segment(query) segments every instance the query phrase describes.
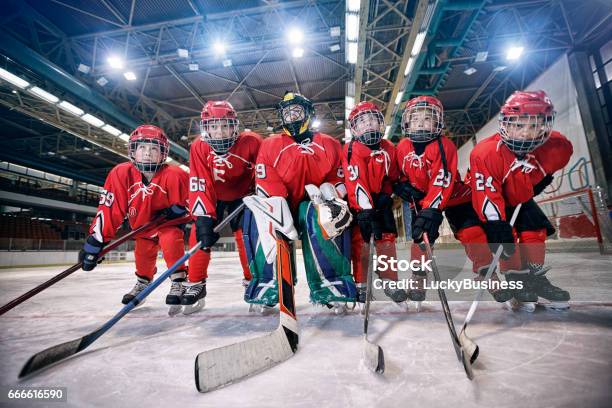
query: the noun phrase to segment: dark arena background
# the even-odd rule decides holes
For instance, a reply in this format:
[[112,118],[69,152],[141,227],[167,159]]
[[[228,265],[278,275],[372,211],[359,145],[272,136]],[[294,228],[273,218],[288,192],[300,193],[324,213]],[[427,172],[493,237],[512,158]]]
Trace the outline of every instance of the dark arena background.
[[[0,363],[0,406],[143,407],[524,407],[611,407],[612,399],[612,1],[601,0],[3,0],[0,7]],[[427,260],[433,247],[412,238],[426,214],[439,214],[433,270],[424,276],[424,300],[407,289],[399,301],[380,285],[389,281],[369,254],[391,252],[406,265],[419,250]],[[220,202],[240,204],[242,197],[260,192],[260,198],[246,203],[280,203],[264,196],[285,196],[300,239],[277,226],[275,230],[227,219],[209,248],[187,252],[197,242],[205,246],[224,214]],[[441,169],[423,171],[426,189],[451,189],[450,179],[468,189],[458,216],[471,214],[481,238],[468,249],[447,208],[433,203],[443,198],[406,198],[397,186],[420,188],[406,168]],[[549,228],[538,243],[524,241],[525,216],[519,215],[512,235],[509,184],[515,173],[532,179],[540,171],[548,183],[517,188],[524,215],[529,205]],[[426,149],[401,156],[401,142],[425,133],[411,133],[405,115],[419,96],[442,126]],[[482,281],[487,270],[503,282],[551,280],[555,293],[544,293],[534,282],[535,300],[529,303],[517,289],[505,300],[466,284]],[[337,166],[315,185],[332,179],[340,198],[316,197],[300,184],[297,195],[318,218],[302,225],[290,192],[274,187],[313,179],[331,165]],[[525,155],[510,149],[508,129],[528,116],[553,120],[551,128],[533,126],[546,141]],[[555,113],[509,116],[508,105],[516,91],[542,91]],[[519,242],[519,268],[494,258],[493,225],[501,225]],[[218,151],[206,108],[215,101],[231,110],[219,123],[232,134],[228,150]],[[314,276],[330,294],[345,279],[349,301],[315,302],[310,285]],[[146,174],[137,149],[156,145],[158,170]],[[323,216],[336,217],[337,211],[353,218],[331,239]],[[513,160],[499,176],[483,177],[478,162],[502,163],[507,156]],[[388,228],[375,252],[361,234],[384,223]],[[239,155],[238,146],[247,137],[258,141],[251,158]],[[443,138],[451,145],[442,158],[429,159]],[[400,269],[394,282],[415,282],[410,270]],[[556,137],[562,138],[572,152],[548,149]],[[261,305],[264,290],[277,291],[271,305]],[[494,134],[500,140],[487,155],[481,149]],[[273,254],[265,267],[265,238],[271,237]],[[206,283],[193,305],[184,302],[187,295]],[[487,255],[483,270],[473,265],[475,252]],[[184,220],[162,228],[176,210]],[[139,126],[155,125],[156,142]],[[275,139],[288,149],[272,157]],[[491,210],[505,211],[505,219],[490,218]],[[342,263],[346,275],[327,275]],[[150,220],[153,230],[133,231]],[[303,122],[289,122],[287,117],[301,114]],[[536,250],[544,260],[526,261]],[[167,300],[178,289],[178,304]],[[177,190],[181,201],[167,201]],[[363,135],[379,138],[369,145]],[[550,170],[546,163],[563,162]]]

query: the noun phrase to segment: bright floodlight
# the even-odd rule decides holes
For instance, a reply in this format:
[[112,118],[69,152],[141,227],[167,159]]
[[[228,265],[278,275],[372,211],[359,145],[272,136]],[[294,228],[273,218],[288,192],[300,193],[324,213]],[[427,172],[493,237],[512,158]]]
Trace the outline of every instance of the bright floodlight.
[[80,116],[84,114],[84,111],[76,106],[66,101],[62,101],[59,103],[59,107],[68,112],[76,116]]
[[86,114],[81,117],[82,120],[91,125],[97,127],[102,127],[105,123],[100,119],[90,114]]
[[293,49],[292,54],[293,58],[301,58],[304,54],[304,49],[299,47]]
[[137,79],[137,78],[134,72],[130,71],[126,71],[128,72],[124,72],[124,74],[123,74],[126,80],[132,81]]
[[288,41],[292,44],[301,44],[303,40],[304,36],[304,35],[301,29],[295,27],[290,29],[287,33],[287,37]]
[[518,47],[513,47],[509,48],[506,54],[506,58],[509,60],[515,60],[519,59],[522,54],[524,50],[524,47],[520,46]]
[[319,128],[321,124],[320,120],[316,119],[313,122],[313,128]]
[[347,14],[346,19],[346,39],[349,41],[357,41],[359,34],[359,14]]
[[359,12],[360,10],[360,0],[348,0],[347,3],[347,10],[353,12]]
[[10,72],[0,68],[0,78],[1,78],[22,89],[25,88],[30,85],[30,83],[23,79],[15,75]]
[[219,55],[222,54],[224,54],[226,50],[226,47],[224,43],[220,41],[216,41],[213,46],[215,53]]
[[358,51],[357,42],[348,42],[347,53],[347,61],[352,64],[356,64],[357,60],[357,55]]
[[117,56],[111,56],[107,58],[107,61],[110,66],[115,69],[123,69],[124,65],[124,63],[123,59]]
[[59,102],[59,98],[52,94],[38,87],[33,87],[29,89],[29,92],[46,101],[53,104]]
[[107,124],[103,126],[102,129],[108,133],[114,136],[119,136],[123,133],[120,130],[110,125]]
[[125,142],[128,142],[130,137],[130,136],[124,133],[123,133],[118,136],[118,137]]

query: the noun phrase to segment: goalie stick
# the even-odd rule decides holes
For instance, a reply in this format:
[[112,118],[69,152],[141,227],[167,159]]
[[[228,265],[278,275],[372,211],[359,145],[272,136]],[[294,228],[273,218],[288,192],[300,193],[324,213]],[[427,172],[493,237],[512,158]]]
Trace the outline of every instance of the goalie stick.
[[278,328],[271,333],[200,353],[195,360],[195,378],[196,388],[202,393],[212,391],[266,370],[292,357],[297,350],[299,341],[294,297],[293,276],[294,265],[289,241],[277,231],[276,277],[278,282],[280,315]]
[[364,314],[364,327],[363,331],[364,345],[364,362],[367,368],[374,372],[381,374],[384,373],[385,365],[383,349],[377,344],[370,342],[367,337],[370,305],[372,298],[373,261],[374,253],[374,239],[372,235],[369,244],[369,260],[367,276],[365,309]]
[[[461,343],[468,356],[467,363],[469,366],[471,372],[471,366],[476,360],[479,354],[479,346],[467,335],[466,330],[467,326],[471,320],[476,310],[484,292],[484,287],[481,287],[478,291],[473,302],[472,303],[464,321],[459,337]],[[491,279],[492,274],[496,267],[503,251],[503,247],[501,244],[497,249],[491,263],[488,268],[485,276],[482,282],[487,282]],[[514,224],[522,205],[520,202],[515,208],[511,217],[510,224],[511,228]]]
[[[88,347],[98,339],[141,302],[167,278],[196,252],[201,248],[201,242],[198,242],[186,253],[169,268],[152,282],[130,302],[126,305],[112,318],[105,323],[99,328],[83,337],[48,348],[30,357],[19,374],[19,378],[22,378],[61,361],[78,353]],[[219,232],[238,214],[243,210],[245,204],[242,204],[215,227],[214,231]]]

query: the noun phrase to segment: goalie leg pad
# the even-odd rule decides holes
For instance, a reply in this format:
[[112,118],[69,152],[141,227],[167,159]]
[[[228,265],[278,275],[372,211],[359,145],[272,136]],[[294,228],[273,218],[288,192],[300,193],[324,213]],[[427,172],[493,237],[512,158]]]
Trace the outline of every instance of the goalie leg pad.
[[322,304],[328,304],[332,302],[355,302],[356,288],[350,270],[350,232],[346,230],[335,238],[326,240],[318,222],[317,208],[308,201],[300,203],[299,210],[299,224],[302,235],[302,246],[306,273],[309,287],[311,292],[310,297],[312,302]]
[[252,278],[248,286],[245,291],[244,299],[247,303],[260,304],[268,306],[275,306],[278,302],[278,286],[274,274],[273,263],[268,263],[261,245],[257,226],[252,212],[247,208],[245,208],[243,222],[243,233],[244,249]]

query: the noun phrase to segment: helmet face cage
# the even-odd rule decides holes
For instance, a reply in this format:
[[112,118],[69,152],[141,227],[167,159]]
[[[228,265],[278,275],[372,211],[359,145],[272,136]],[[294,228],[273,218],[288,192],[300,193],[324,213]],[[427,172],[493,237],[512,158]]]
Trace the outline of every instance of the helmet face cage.
[[[158,139],[150,138],[141,138],[134,140],[130,140],[128,148],[128,154],[131,161],[137,168],[139,171],[147,173],[155,173],[165,164],[168,154],[168,144],[163,142]],[[136,157],[136,153],[139,147],[139,146],[149,144],[151,148],[158,148],[160,155],[158,162],[151,162],[137,161]]]
[[369,146],[378,144],[381,140],[384,134],[384,118],[381,112],[377,110],[365,110],[360,112],[353,118],[349,121],[349,125],[352,137],[364,144]]
[[279,114],[283,127],[293,136],[297,136],[304,132],[308,129],[310,114],[304,106],[297,103],[292,103],[281,107],[279,110]]
[[499,132],[503,142],[510,150],[519,155],[523,155],[531,152],[541,145],[546,142],[551,133],[555,117],[555,113],[548,115],[505,115],[500,112],[499,119]]
[[239,120],[231,118],[221,118],[217,119],[208,119],[200,121],[200,128],[202,140],[208,144],[216,153],[225,154],[235,143],[239,135]]
[[401,127],[402,133],[408,137],[412,142],[427,142],[439,137],[444,126],[443,113],[438,106],[430,104],[416,104],[405,109],[402,115]]

